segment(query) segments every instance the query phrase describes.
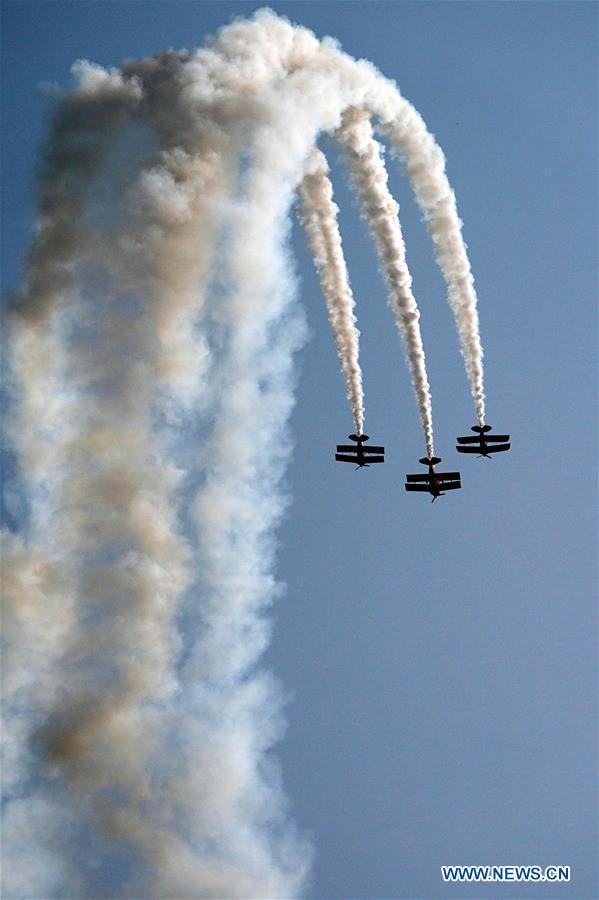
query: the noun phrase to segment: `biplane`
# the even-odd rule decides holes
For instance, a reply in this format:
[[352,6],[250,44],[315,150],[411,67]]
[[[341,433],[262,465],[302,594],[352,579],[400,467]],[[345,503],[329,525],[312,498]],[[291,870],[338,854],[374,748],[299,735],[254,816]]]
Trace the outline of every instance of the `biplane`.
[[336,461],[355,463],[357,468],[367,467],[371,464],[384,462],[384,447],[380,446],[373,446],[365,447],[364,442],[369,440],[369,436],[364,434],[363,435],[351,434],[348,438],[355,442],[355,445],[337,445],[335,456]]
[[487,458],[491,458],[490,454],[498,452],[504,452],[510,449],[510,435],[492,435],[488,434],[492,427],[488,425],[476,425],[470,429],[477,434],[474,436],[457,437],[458,446],[456,448],[458,452],[462,453],[477,454]]
[[406,491],[427,492],[432,495],[432,503],[438,496],[443,496],[447,490],[461,489],[461,477],[459,472],[440,473],[436,472],[435,467],[442,459],[434,456],[422,458],[418,461],[428,467],[428,473],[424,474],[407,474],[405,487]]

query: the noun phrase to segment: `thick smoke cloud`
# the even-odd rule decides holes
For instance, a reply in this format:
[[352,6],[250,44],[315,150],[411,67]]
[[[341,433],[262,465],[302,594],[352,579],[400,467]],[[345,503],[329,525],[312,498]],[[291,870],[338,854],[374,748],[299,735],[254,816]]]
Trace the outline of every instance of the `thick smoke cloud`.
[[[311,239],[331,315],[357,428],[364,416],[353,305],[324,161],[315,148],[320,133],[341,133],[354,158],[352,169],[389,280],[417,391],[427,440],[432,448],[428,389],[396,211],[386,195],[386,177],[367,119],[373,118],[403,156],[431,230],[459,324],[466,359],[482,415],[481,356],[471,278],[441,154],[410,104],[374,68],[267,11],[224,28],[205,48],[126,63],[120,72],[78,62],[75,87],[59,101],[40,169],[38,230],[30,252],[26,282],[10,313],[10,352],[15,384],[11,439],[19,455],[30,514],[19,535],[5,538],[4,693],[6,736],[3,895],[16,898],[66,897],[291,897],[301,893],[309,871],[311,849],[295,831],[272,750],[283,731],[281,689],[258,665],[271,634],[267,610],[280,591],[274,575],[275,531],[288,502],[282,482],[290,448],[288,425],[294,394],[294,355],[305,338],[287,246],[289,210],[300,187],[310,200]],[[366,116],[347,131],[356,109]]]

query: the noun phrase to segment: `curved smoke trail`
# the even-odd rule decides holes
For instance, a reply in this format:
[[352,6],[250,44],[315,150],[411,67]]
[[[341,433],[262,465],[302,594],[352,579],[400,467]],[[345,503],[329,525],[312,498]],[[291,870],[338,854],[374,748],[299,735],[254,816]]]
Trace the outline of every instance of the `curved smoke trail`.
[[380,145],[373,137],[372,127],[368,115],[359,111],[351,111],[345,114],[343,124],[337,133],[345,149],[351,178],[361,200],[363,215],[370,227],[390,294],[390,301],[403,341],[422,422],[427,450],[429,457],[434,456],[431,399],[419,322],[420,314],[411,289],[412,279],[407,265],[405,246],[398,217],[399,207],[388,189],[386,172]]
[[383,126],[394,147],[407,162],[407,173],[412,183],[417,201],[423,213],[427,228],[434,241],[436,259],[447,285],[449,303],[454,316],[478,421],[483,426],[485,419],[485,400],[483,378],[483,353],[480,335],[476,293],[466,246],[461,233],[462,223],[458,215],[455,196],[446,176],[444,155],[427,128],[419,113],[404,100],[401,114]]
[[300,217],[306,231],[310,247],[320,279],[345,379],[348,398],[352,408],[356,433],[362,435],[364,427],[364,406],[361,369],[359,363],[359,334],[354,313],[355,304],[348,276],[337,219],[338,208],[333,200],[333,188],[328,176],[329,168],[324,154],[316,149],[309,160],[309,168],[299,188],[301,198]]
[[477,360],[474,296],[463,270],[463,242],[439,151],[413,109],[375,69],[267,11],[225,28],[210,45],[191,54],[170,52],[108,71],[84,62],[76,68],[77,85],[58,105],[40,182],[39,227],[29,259],[27,282],[11,316],[10,340],[17,404],[11,435],[20,457],[29,514],[20,536],[7,538],[5,635],[6,803],[3,837],[5,894],[14,897],[200,897],[296,896],[305,878],[311,853],[293,829],[271,749],[281,733],[281,703],[276,682],[256,666],[271,633],[266,611],[279,589],[273,576],[276,526],[287,502],[281,485],[289,450],[287,424],[293,401],[293,355],[304,338],[286,246],[288,212],[320,133],[337,131],[347,110],[365,109],[402,153],[433,232],[471,358]]

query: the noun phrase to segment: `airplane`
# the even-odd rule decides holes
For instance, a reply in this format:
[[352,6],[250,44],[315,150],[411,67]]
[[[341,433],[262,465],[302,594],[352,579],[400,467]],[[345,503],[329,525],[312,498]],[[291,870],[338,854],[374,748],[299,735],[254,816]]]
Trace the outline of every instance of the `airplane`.
[[363,447],[364,442],[369,440],[369,436],[364,434],[360,435],[352,434],[348,437],[357,444],[356,446],[350,445],[337,445],[335,457],[336,461],[355,463],[357,468],[368,467],[371,463],[384,463],[384,447],[380,446]]
[[490,454],[497,452],[508,451],[510,448],[510,435],[489,435],[488,433],[491,429],[491,425],[476,425],[471,428],[472,432],[476,432],[476,436],[466,436],[457,438],[458,445],[456,448],[458,452],[471,454],[475,453],[487,458],[491,459]]
[[447,490],[461,489],[461,477],[459,472],[439,473],[435,472],[435,465],[442,461],[440,457],[422,457],[419,462],[428,466],[429,470],[427,474],[415,474],[406,476],[405,490],[409,491],[428,492],[433,496],[432,503],[438,497],[443,495]]

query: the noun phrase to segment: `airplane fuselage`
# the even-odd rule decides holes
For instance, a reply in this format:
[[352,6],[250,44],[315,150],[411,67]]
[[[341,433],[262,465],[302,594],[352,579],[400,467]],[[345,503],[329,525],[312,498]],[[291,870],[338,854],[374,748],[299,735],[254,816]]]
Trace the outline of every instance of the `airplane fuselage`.
[[445,494],[442,490],[443,482],[437,475],[435,471],[434,464],[429,467],[429,477],[430,475],[429,488],[430,492],[434,499],[439,496],[443,496]]
[[358,443],[356,447],[356,464],[361,467],[368,465],[366,455],[363,451],[363,443]]

